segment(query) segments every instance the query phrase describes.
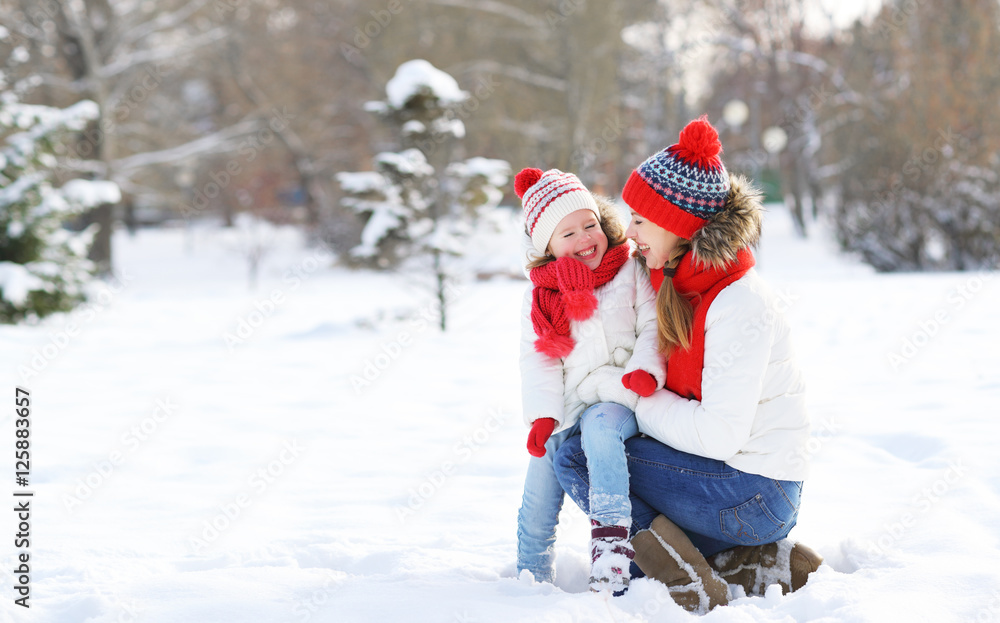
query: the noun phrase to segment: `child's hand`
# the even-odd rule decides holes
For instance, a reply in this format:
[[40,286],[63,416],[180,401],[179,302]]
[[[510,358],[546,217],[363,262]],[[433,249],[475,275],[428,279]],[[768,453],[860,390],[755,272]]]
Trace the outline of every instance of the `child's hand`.
[[556,421],[552,418],[540,418],[535,420],[529,433],[527,444],[528,452],[535,457],[541,457],[545,455],[546,451],[544,446],[550,437],[556,425]]
[[652,395],[656,388],[656,382],[653,376],[649,373],[643,370],[637,370],[626,374],[622,378],[622,383],[624,387],[631,390],[637,394],[644,397],[648,397]]

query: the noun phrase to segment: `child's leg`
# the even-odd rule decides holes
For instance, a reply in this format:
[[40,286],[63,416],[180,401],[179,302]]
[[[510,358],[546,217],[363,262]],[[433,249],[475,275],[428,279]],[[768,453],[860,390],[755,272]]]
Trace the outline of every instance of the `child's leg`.
[[530,570],[538,582],[554,582],[554,547],[559,513],[563,504],[564,492],[555,475],[553,464],[554,455],[564,440],[578,431],[578,425],[550,437],[545,445],[546,453],[543,457],[531,457],[525,482],[522,503],[518,516],[518,544],[517,567],[519,573],[525,569]]
[[590,478],[589,517],[605,525],[630,526],[631,510],[628,466],[624,444],[625,440],[638,434],[637,422],[634,413],[626,407],[615,403],[599,403],[587,409],[580,419],[582,447],[586,455]]

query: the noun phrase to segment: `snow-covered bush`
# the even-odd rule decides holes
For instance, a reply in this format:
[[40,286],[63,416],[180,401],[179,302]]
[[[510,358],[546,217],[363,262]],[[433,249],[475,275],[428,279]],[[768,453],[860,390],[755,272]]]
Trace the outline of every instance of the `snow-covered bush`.
[[[993,61],[1000,56],[1000,5],[986,0],[952,3],[941,0],[927,0],[900,10],[900,4],[887,3],[870,27],[859,23],[853,30],[846,76],[866,84],[864,104],[833,120],[831,139],[839,156],[830,170],[832,215],[840,243],[880,271],[995,269],[1000,251],[1000,117],[996,113],[1000,92]],[[956,79],[956,66],[964,72]]]
[[85,299],[83,286],[90,279],[93,267],[86,255],[97,225],[73,233],[63,227],[65,221],[101,204],[120,201],[120,190],[113,182],[73,179],[57,189],[52,184],[52,170],[58,165],[53,152],[58,141],[69,132],[82,130],[88,121],[97,118],[97,107],[92,101],[83,101],[65,109],[23,104],[7,100],[0,102],[0,217],[0,322],[9,323],[41,317],[57,311],[67,311]]

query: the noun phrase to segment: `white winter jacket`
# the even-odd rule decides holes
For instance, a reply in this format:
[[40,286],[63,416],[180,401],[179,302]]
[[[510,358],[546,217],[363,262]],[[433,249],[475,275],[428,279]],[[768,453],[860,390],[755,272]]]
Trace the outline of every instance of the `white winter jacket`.
[[553,359],[536,351],[534,343],[537,338],[530,317],[533,286],[527,289],[522,310],[520,367],[521,371],[524,421],[530,426],[537,418],[552,418],[558,423],[554,432],[559,432],[573,425],[587,407],[600,402],[616,402],[634,410],[638,395],[622,386],[621,377],[626,373],[641,369],[653,375],[660,387],[665,381],[664,358],[657,352],[657,325],[654,293],[647,274],[637,259],[629,258],[612,280],[593,290],[599,305],[592,317],[584,321],[571,321],[571,335],[576,344],[572,352],[564,359]]
[[804,398],[804,383],[795,359],[789,334],[789,327],[782,314],[782,304],[752,268],[748,273],[722,290],[708,308],[705,326],[705,349],[701,401],[686,399],[664,388],[638,401],[637,418],[640,431],[678,450],[723,461],[738,470],[783,480],[804,480],[808,473],[808,443],[810,426]]

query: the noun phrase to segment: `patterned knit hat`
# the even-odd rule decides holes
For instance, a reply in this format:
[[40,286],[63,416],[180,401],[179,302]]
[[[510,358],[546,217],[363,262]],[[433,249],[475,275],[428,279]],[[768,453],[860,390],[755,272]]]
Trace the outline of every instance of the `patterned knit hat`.
[[515,191],[522,200],[525,218],[526,230],[532,241],[534,249],[540,254],[544,254],[555,228],[564,217],[575,211],[584,209],[591,210],[600,220],[600,213],[596,202],[591,194],[575,175],[552,169],[544,172],[536,168],[525,168],[515,176]]
[[689,123],[680,133],[678,143],[670,146],[649,158],[632,173],[622,192],[623,200],[637,213],[663,228],[685,239],[691,239],[694,233],[707,223],[710,218],[723,209],[730,189],[729,176],[719,156],[723,149],[717,133],[704,115]]

